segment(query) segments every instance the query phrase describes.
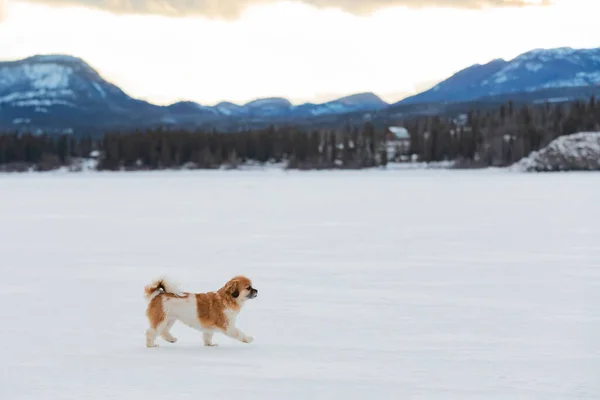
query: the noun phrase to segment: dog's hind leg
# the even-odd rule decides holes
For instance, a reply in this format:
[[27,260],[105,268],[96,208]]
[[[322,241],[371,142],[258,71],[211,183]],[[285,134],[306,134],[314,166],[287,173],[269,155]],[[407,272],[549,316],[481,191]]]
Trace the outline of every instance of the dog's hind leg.
[[163,309],[162,299],[159,297],[154,297],[150,302],[147,309],[146,314],[148,318],[149,325],[150,325],[146,332],[146,346],[149,347],[159,347],[155,342],[157,336],[161,333],[164,328],[166,323],[164,310]]
[[159,346],[155,342],[157,336],[157,332],[156,330],[152,328],[148,328],[146,332],[146,346],[149,347],[157,347]]
[[155,328],[150,327],[146,332],[146,343],[147,347],[159,347],[159,345],[155,343],[156,338],[160,335],[162,337],[166,340],[173,343],[178,339],[172,337],[168,331],[168,321],[164,320],[157,324]]
[[160,333],[161,337],[168,342],[173,343],[177,342],[177,338],[171,335],[170,330],[176,321],[176,319],[169,319],[164,325],[164,327]]

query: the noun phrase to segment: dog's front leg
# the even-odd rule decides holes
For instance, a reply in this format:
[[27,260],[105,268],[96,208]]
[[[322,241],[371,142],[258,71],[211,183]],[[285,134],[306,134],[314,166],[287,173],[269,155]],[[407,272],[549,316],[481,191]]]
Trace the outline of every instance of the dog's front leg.
[[248,336],[242,331],[236,327],[234,326],[229,326],[224,332],[225,335],[232,338],[244,343],[250,343],[254,340],[252,336]]
[[204,331],[203,336],[204,345],[208,347],[215,347],[218,345],[212,341],[213,335],[213,333],[211,332],[205,332]]

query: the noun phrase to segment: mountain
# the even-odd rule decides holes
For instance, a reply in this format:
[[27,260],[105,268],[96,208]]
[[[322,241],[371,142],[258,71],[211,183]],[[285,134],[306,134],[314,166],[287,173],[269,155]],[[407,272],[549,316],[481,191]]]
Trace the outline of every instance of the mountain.
[[295,108],[294,114],[299,117],[307,117],[327,115],[336,115],[353,112],[374,110],[378,110],[386,108],[389,105],[386,103],[373,93],[359,93],[321,104],[306,103]]
[[243,108],[248,115],[261,116],[281,116],[290,113],[294,106],[287,100],[282,98],[266,98],[264,99],[258,99],[250,102],[246,104]]
[[53,132],[85,132],[159,125],[166,125],[187,127],[214,126],[225,123],[233,123],[238,126],[275,122],[285,122],[296,118],[381,109],[388,105],[373,94],[358,94],[323,104],[305,104],[294,106],[288,100],[280,98],[258,99],[243,105],[224,102],[212,107],[184,101],[165,106],[158,106],[131,97],[105,79],[82,59],[66,55],[38,55],[17,61],[0,62],[0,129],[41,130]]
[[17,128],[21,126],[60,132],[68,132],[89,126],[102,127],[110,125],[115,121],[125,124],[133,124],[141,122],[145,114],[155,111],[157,107],[145,102],[131,98],[116,86],[106,81],[93,69],[80,58],[69,56],[58,55],[54,56],[34,56],[20,61],[0,62],[0,127]]
[[552,89],[581,88],[600,85],[600,48],[594,49],[575,49],[565,47],[553,49],[538,49],[527,52],[509,61],[501,59],[496,59],[484,65],[474,65],[458,72],[429,90],[403,100],[397,104],[436,103],[463,102],[510,94],[517,95],[542,91],[550,93]]

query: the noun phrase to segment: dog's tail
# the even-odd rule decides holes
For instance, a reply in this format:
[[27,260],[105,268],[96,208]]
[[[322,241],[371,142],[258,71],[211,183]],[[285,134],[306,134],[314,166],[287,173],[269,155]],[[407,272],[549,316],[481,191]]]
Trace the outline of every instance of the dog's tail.
[[144,296],[148,303],[157,296],[162,293],[168,293],[173,294],[178,296],[182,296],[183,294],[175,283],[164,277],[162,277],[155,280],[144,288]]

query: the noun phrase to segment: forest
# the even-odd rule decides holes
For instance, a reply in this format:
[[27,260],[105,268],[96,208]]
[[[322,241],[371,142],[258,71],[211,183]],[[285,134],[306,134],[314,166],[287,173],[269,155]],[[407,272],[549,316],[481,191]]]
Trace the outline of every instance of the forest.
[[403,126],[409,131],[410,147],[403,158],[388,149],[393,148],[393,138],[385,127],[375,127],[370,121],[361,126],[342,126],[337,129],[306,129],[293,126],[274,126],[264,129],[233,133],[201,130],[196,131],[156,128],[124,132],[107,132],[99,139],[66,135],[52,135],[5,132],[0,134],[0,171],[52,170],[64,166],[72,166],[74,161],[98,154],[98,170],[145,170],[185,168],[192,169],[234,168],[247,163],[282,163],[289,169],[352,169],[384,167],[390,162],[417,160],[421,162],[454,161],[457,168],[478,168],[490,166],[508,166],[546,145],[559,136],[582,131],[600,131],[600,103],[594,97],[584,101],[515,106],[511,101],[493,110],[474,110],[454,118],[438,116],[420,116],[392,122],[387,126]]

